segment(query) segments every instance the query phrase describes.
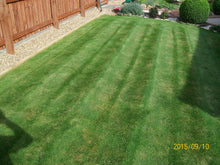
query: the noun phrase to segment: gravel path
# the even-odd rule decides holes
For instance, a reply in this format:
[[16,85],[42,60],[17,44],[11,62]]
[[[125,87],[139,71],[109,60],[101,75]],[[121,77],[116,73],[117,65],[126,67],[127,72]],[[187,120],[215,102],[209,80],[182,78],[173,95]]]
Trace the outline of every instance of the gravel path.
[[[97,8],[93,8],[87,11],[86,12],[86,17],[82,17],[79,15],[74,16],[68,19],[67,19],[60,23],[60,28],[59,30],[52,27],[46,29],[27,38],[15,44],[15,54],[13,55],[6,53],[6,50],[4,49],[0,51],[0,76],[14,68],[15,68],[22,63],[31,57],[32,57],[44,49],[71,33],[75,30],[87,23],[105,14],[110,15],[114,15],[114,13],[108,8],[104,7],[101,13]],[[117,1],[111,1],[108,3],[113,4],[119,3],[119,0],[115,0]]]

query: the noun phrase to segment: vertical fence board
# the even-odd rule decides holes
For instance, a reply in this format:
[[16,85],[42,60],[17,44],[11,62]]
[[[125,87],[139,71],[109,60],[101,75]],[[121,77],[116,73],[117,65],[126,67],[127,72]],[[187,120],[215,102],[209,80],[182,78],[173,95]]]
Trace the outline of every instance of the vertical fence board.
[[52,0],[50,1],[52,10],[50,11],[52,12],[53,24],[55,28],[59,29],[59,24],[57,10],[57,5],[56,0]]
[[80,4],[81,14],[82,17],[85,17],[85,0],[80,0]]
[[12,30],[10,21],[9,17],[10,17],[9,13],[9,9],[7,5],[6,4],[6,0],[2,0],[1,2],[0,0],[0,24],[2,29],[3,35],[3,39],[4,37],[7,52],[11,54],[14,54],[14,47],[13,43]]
[[65,1],[61,0],[57,0],[58,15],[59,19],[62,19],[71,15],[73,15],[80,12],[79,4],[79,0],[67,0]]

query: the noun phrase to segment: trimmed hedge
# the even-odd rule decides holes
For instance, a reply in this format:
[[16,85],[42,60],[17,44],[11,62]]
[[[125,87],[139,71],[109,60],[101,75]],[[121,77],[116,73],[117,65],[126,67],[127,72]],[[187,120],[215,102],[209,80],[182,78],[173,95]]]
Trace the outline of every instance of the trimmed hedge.
[[182,21],[192,23],[201,23],[206,22],[209,16],[210,10],[209,4],[207,0],[185,0],[181,5],[179,11],[180,9],[180,17]]
[[213,11],[216,15],[220,15],[220,0],[214,0],[213,7]]

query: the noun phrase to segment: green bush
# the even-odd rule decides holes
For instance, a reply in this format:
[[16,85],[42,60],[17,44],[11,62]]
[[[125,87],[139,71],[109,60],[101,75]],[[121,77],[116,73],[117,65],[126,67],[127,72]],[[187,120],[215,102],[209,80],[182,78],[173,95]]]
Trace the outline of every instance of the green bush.
[[152,8],[151,8],[149,12],[149,16],[152,18],[156,18],[158,15],[158,11],[156,7]]
[[213,12],[218,15],[220,15],[220,0],[214,0],[213,7]]
[[133,15],[142,15],[143,14],[143,10],[141,6],[137,3],[127,3],[129,4],[126,4],[121,8],[121,12],[124,14],[130,14],[131,13]]
[[179,11],[180,9],[180,17],[182,21],[192,23],[201,23],[206,22],[206,21],[208,18],[210,10],[209,4],[207,0],[185,0],[181,5]]

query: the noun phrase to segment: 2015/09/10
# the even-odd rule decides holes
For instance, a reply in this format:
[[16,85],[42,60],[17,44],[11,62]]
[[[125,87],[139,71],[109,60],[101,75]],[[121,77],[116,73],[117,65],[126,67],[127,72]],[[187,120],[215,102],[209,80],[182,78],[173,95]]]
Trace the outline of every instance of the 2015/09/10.
[[202,149],[205,150],[209,150],[209,144],[196,144],[198,143],[192,144],[186,144],[188,143],[182,144],[178,144],[174,143],[174,148],[172,149],[177,150],[182,150],[180,149],[188,150],[190,149],[194,150],[198,150]]

